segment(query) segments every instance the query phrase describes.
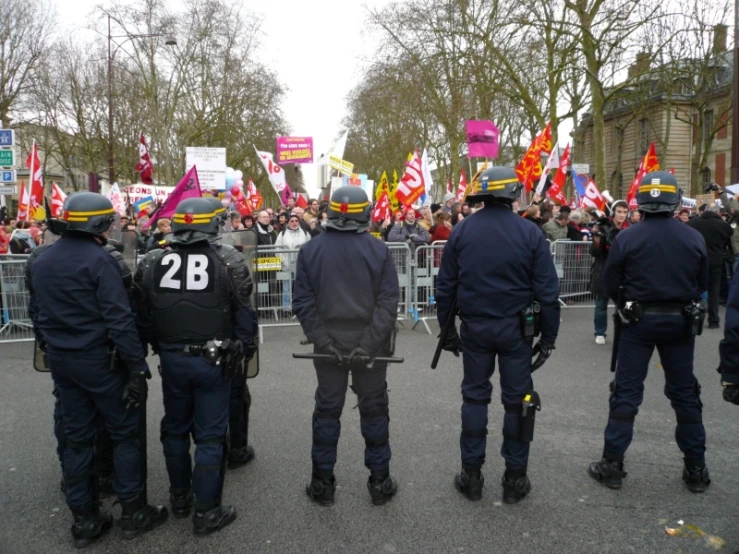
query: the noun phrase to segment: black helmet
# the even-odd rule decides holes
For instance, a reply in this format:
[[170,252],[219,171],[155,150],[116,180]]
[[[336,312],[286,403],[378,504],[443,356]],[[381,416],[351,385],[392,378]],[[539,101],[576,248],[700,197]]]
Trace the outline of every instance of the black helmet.
[[172,242],[185,243],[190,243],[207,240],[212,236],[217,235],[220,227],[220,215],[226,210],[216,198],[190,198],[180,202],[177,206],[172,219],[172,230],[174,237]]
[[359,233],[369,228],[369,224],[371,212],[371,206],[367,196],[363,189],[357,186],[344,186],[339,188],[332,194],[328,211],[328,220],[327,227],[333,229],[341,231],[351,231]]
[[637,192],[636,198],[639,210],[648,213],[660,213],[658,212],[670,213],[674,212],[681,203],[681,193],[676,179],[674,175],[667,171],[655,171],[645,175],[642,180]]
[[67,223],[63,233],[72,232],[80,232],[100,236],[109,229],[115,220],[115,212],[111,201],[101,194],[89,192],[78,192],[70,195],[64,203],[62,219]]
[[487,199],[492,199],[512,201],[519,197],[523,187],[514,169],[508,167],[498,166],[494,166],[483,171],[478,180],[473,181],[471,193],[466,197],[471,200],[480,201],[484,201]]

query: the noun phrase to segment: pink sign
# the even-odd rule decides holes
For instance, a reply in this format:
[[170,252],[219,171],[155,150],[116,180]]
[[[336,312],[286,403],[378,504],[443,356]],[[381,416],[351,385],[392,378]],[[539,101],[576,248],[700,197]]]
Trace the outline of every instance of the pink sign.
[[478,157],[491,158],[496,158],[498,153],[499,130],[492,121],[482,120],[468,120],[466,123],[466,130],[467,142],[469,147],[468,156],[470,158]]
[[277,156],[277,164],[294,163],[300,164],[307,163],[313,163],[313,137],[278,137],[276,150]]

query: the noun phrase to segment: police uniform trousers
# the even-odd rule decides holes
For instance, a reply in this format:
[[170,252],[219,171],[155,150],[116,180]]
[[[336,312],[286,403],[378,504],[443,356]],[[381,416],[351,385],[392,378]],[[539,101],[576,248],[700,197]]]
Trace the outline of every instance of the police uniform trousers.
[[462,426],[460,441],[462,464],[467,469],[479,469],[485,462],[488,415],[488,405],[491,401],[493,387],[490,380],[494,372],[497,357],[500,374],[501,399],[505,409],[503,428],[503,441],[501,451],[508,471],[526,470],[530,443],[519,440],[521,420],[521,403],[524,396],[533,390],[531,371],[532,344],[523,339],[519,317],[491,319],[476,319],[463,317],[460,336],[462,344],[464,376],[461,387],[463,400],[461,412]]
[[113,487],[120,500],[125,501],[133,499],[142,488],[138,438],[139,410],[134,408],[128,409],[122,397],[127,378],[123,373],[111,372],[109,354],[107,346],[91,351],[64,351],[49,349],[49,362],[53,378],[59,394],[63,433],[57,434],[57,441],[62,435],[64,444],[62,465],[67,486],[67,502],[70,507],[83,507],[93,502],[94,458],[94,444],[98,429],[98,416],[102,419],[115,446],[114,453],[115,476]]
[[[188,490],[192,487],[194,493],[196,508],[206,510],[220,504],[227,451],[227,434],[229,411],[230,380],[223,378],[223,367],[210,364],[206,359],[182,351],[183,345],[160,345],[160,357],[162,369],[162,383],[165,413],[161,426],[161,438],[171,489]],[[191,435],[195,444],[194,471],[191,464],[190,449]]]
[[234,375],[231,381],[229,412],[229,423],[230,449],[237,449],[246,447],[248,443],[249,414],[251,403],[251,397],[246,378],[246,368],[242,366],[238,373]]
[[644,315],[639,322],[623,327],[618,348],[618,360],[615,378],[615,390],[610,399],[610,411],[605,435],[604,457],[621,461],[632,439],[634,421],[643,398],[644,384],[650,360],[656,346],[664,371],[666,380],[664,392],[676,413],[677,423],[675,435],[678,446],[688,460],[694,461],[701,466],[704,460],[706,435],[702,420],[702,404],[700,400],[700,386],[693,372],[694,338],[687,333],[685,318],[681,315]]
[[[114,451],[115,445],[111,438],[110,434],[107,430],[103,419],[98,415],[96,422],[97,433],[94,448],[95,463],[96,463],[99,476],[113,475],[114,455]],[[55,397],[55,402],[53,415],[54,419],[54,433],[57,443],[56,449],[58,458],[63,472],[63,459],[67,441],[63,426],[61,401],[60,400],[58,391],[55,386],[53,393]]]
[[337,457],[337,449],[341,428],[340,418],[344,406],[350,370],[352,374],[352,389],[358,396],[361,432],[365,442],[365,466],[371,471],[384,471],[388,469],[391,457],[391,451],[389,443],[389,415],[386,377],[388,364],[376,363],[369,370],[363,366],[341,366],[332,361],[322,360],[314,360],[318,384],[315,395],[315,410],[313,415],[312,458],[314,472],[329,473],[333,471]]

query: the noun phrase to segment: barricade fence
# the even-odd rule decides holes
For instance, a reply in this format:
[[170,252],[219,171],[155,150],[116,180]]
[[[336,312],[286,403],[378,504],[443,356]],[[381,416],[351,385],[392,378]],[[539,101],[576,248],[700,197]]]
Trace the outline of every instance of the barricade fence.
[[[299,322],[293,312],[292,305],[298,251],[272,246],[260,246],[248,256],[255,284],[254,303],[259,319],[260,342],[264,342],[264,329],[274,327],[298,326]],[[400,298],[397,317],[401,325],[413,321],[412,330],[422,323],[427,333],[432,334],[428,321],[436,319],[435,289],[445,242],[439,241],[431,245],[417,247],[413,252],[405,243],[387,243],[397,272],[400,290]],[[0,342],[32,341],[34,337],[28,310],[28,292],[25,287],[24,272],[28,255],[1,255],[0,263]],[[595,298],[590,291],[590,272],[592,261],[589,242],[554,241],[550,247],[559,279],[559,299],[562,307],[591,308],[595,306]],[[125,248],[126,260],[133,267],[138,257],[131,241]]]

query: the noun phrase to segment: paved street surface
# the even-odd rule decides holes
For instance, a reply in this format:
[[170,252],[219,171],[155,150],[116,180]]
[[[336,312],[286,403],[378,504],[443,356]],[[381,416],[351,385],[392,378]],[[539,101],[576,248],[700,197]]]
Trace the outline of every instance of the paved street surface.
[[[675,415],[663,393],[664,377],[657,357],[652,360],[644,403],[637,420],[634,442],[626,457],[628,476],[621,492],[605,489],[586,476],[587,463],[600,458],[607,409],[610,346],[595,346],[592,334],[592,309],[563,310],[563,325],[555,354],[534,378],[544,406],[537,421],[529,468],[533,489],[529,497],[516,507],[501,504],[502,459],[499,455],[503,412],[495,375],[483,501],[472,504],[455,491],[452,481],[460,466],[459,455],[461,361],[446,354],[438,371],[428,369],[436,340],[421,329],[400,331],[398,352],[407,362],[389,371],[392,471],[400,486],[399,496],[385,507],[372,507],[367,491],[358,413],[353,392],[346,400],[336,476],[339,486],[333,508],[313,506],[303,492],[310,473],[310,444],[315,378],[311,363],[292,359],[290,352],[308,349],[299,345],[302,335],[297,327],[266,329],[262,355],[262,374],[249,382],[253,395],[251,439],[258,456],[253,463],[227,475],[225,501],[238,507],[238,520],[227,529],[208,538],[194,538],[189,520],[170,520],[166,525],[132,542],[123,542],[116,529],[87,551],[97,553],[398,553],[673,553],[712,552],[725,540],[722,552],[732,552],[739,543],[739,408],[722,402],[717,372],[719,332],[706,330],[697,345],[697,373],[703,386],[704,420],[708,434],[708,462],[713,482],[706,495],[693,495],[682,487],[682,458],[674,440]],[[0,554],[71,552],[70,516],[59,490],[60,472],[53,447],[51,377],[31,370],[31,343],[0,345]],[[168,503],[168,487],[158,430],[163,408],[155,358],[148,360],[154,372],[149,410],[149,499],[156,503]],[[665,526],[678,527],[678,520],[697,529],[683,527],[681,536],[667,536]]]

